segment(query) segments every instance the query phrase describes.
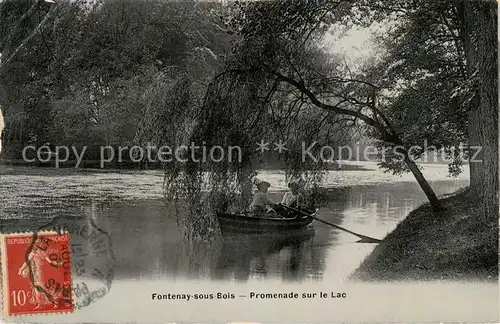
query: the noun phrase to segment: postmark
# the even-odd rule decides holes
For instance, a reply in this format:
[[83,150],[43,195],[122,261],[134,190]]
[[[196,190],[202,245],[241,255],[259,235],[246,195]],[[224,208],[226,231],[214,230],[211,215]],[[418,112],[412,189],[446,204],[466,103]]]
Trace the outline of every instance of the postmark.
[[4,315],[11,316],[50,313],[68,313],[74,310],[72,287],[71,266],[70,233],[39,232],[34,235],[29,233],[1,234],[2,256]]
[[112,248],[111,239],[109,234],[98,226],[91,218],[79,217],[64,217],[55,217],[49,222],[41,226],[37,232],[50,231],[60,233],[68,233],[71,237],[70,247],[71,253],[72,285],[72,294],[75,310],[86,307],[106,296],[111,289],[114,273],[115,260]]
[[65,313],[72,312],[91,305],[106,296],[111,289],[114,273],[115,262],[110,235],[96,225],[92,217],[70,217],[56,216],[47,223],[30,232],[0,234],[3,292],[4,315],[8,316]]

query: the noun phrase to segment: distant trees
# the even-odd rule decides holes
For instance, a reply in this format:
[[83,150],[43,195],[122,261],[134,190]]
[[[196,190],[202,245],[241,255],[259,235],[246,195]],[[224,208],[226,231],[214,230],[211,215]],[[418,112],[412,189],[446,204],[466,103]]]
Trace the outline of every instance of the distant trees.
[[[7,1],[0,4],[0,44],[2,51],[0,70],[0,78],[2,85],[0,89],[0,98],[4,116],[5,126],[3,149],[2,154],[12,155],[22,151],[23,143],[31,140],[38,135],[38,140],[42,142],[46,139],[44,135],[48,127],[48,120],[50,113],[47,104],[46,86],[44,76],[47,72],[46,66],[47,58],[41,39],[32,46],[28,46],[29,42],[37,39],[37,27],[40,23],[40,18],[47,13],[49,7],[38,1]],[[16,61],[18,64],[8,65]]]
[[195,77],[203,69],[214,68],[199,63],[200,56],[209,55],[213,61],[229,47],[225,31],[217,25],[219,18],[216,14],[217,7],[208,3],[149,1],[144,3],[135,1],[99,1],[95,3],[80,1],[49,3],[37,0],[33,1],[8,0],[0,3],[0,48],[2,55],[0,66],[0,104],[3,108],[6,122],[5,129],[4,157],[9,158],[20,158],[23,147],[28,144],[41,145],[48,142],[54,145],[87,145],[94,148],[93,156],[89,153],[86,158],[97,158],[97,145],[127,145],[133,142],[145,110],[163,93],[154,92],[163,90],[153,86],[159,82],[172,83],[167,74],[174,70],[188,78]]

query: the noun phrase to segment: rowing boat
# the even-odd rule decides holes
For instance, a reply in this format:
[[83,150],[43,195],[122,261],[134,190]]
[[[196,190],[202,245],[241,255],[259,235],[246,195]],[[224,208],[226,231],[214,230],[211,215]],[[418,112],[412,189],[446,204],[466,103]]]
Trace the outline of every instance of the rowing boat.
[[298,230],[306,228],[315,219],[311,216],[315,214],[313,213],[309,216],[297,213],[296,215],[286,215],[287,217],[279,215],[258,215],[242,213],[240,214],[236,214],[221,212],[217,212],[217,216],[221,230],[223,234],[239,232],[246,233],[255,233],[280,232]]

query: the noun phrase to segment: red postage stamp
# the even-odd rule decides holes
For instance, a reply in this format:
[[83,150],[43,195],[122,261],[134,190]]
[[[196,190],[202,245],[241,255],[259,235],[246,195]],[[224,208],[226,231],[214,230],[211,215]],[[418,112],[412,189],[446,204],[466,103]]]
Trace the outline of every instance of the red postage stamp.
[[5,234],[1,235],[2,256],[1,254],[2,270],[4,314],[8,316],[48,313],[66,313],[74,311],[72,292],[70,245],[70,233],[62,234],[47,232],[33,234],[29,233]]

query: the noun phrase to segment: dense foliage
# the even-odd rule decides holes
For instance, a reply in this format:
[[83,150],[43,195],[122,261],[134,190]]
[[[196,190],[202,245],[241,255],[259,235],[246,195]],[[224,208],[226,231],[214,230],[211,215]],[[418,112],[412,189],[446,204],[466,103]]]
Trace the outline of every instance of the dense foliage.
[[139,128],[144,111],[148,111],[165,89],[161,86],[174,87],[179,78],[198,79],[216,64],[206,65],[200,59],[215,60],[216,56],[224,52],[229,44],[224,30],[217,24],[218,16],[212,5],[192,2],[169,3],[150,1],[143,3],[135,1],[107,1],[90,3],[83,1],[48,3],[40,1],[20,1],[14,0],[1,2],[0,38],[2,49],[2,61],[0,69],[1,106],[6,120],[3,155],[7,158],[21,158],[22,148],[29,143],[38,146],[48,142],[53,146],[62,145],[88,146],[87,159],[98,159],[98,145],[131,145]]

